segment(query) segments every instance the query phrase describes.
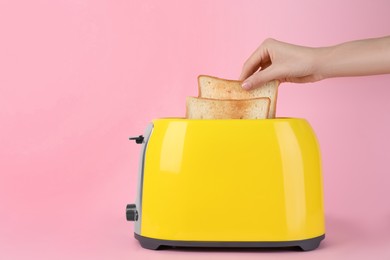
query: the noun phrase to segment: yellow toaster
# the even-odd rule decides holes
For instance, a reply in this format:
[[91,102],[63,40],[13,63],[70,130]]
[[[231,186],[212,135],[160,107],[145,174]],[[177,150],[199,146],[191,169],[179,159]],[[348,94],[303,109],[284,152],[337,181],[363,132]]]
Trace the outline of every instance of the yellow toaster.
[[134,235],[144,249],[157,249],[161,246],[210,247],[299,247],[304,251],[316,249],[325,236],[321,163],[319,147],[314,131],[305,119],[289,118],[238,120],[197,120],[177,118],[165,118],[152,121],[143,135],[131,138],[142,145],[139,166],[137,194],[135,203],[127,205],[126,212],[127,220],[134,221]]

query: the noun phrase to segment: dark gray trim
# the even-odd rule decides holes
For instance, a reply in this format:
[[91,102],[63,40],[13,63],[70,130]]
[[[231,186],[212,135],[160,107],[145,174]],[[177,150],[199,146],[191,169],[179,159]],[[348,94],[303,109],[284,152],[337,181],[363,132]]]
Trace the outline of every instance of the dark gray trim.
[[241,241],[185,241],[167,240],[155,239],[147,237],[142,236],[134,232],[134,237],[139,241],[142,247],[147,249],[156,250],[161,246],[186,247],[215,247],[248,248],[260,248],[283,247],[300,247],[304,251],[308,251],[316,249],[319,245],[321,241],[325,238],[325,234],[320,236],[308,239],[301,240],[285,241],[271,241],[259,242],[247,241],[249,242]]

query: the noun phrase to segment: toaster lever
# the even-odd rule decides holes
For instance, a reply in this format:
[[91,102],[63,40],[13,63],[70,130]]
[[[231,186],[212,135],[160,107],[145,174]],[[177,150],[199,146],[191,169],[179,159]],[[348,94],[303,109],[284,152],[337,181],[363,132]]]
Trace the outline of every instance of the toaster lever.
[[140,135],[136,137],[130,137],[129,140],[136,140],[134,141],[138,144],[142,144],[144,139],[145,138],[141,135]]

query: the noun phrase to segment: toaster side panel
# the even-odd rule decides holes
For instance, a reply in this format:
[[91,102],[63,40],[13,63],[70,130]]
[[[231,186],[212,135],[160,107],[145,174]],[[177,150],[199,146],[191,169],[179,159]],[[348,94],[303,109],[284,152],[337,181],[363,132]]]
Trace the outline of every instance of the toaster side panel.
[[145,131],[144,136],[144,140],[142,144],[139,161],[139,166],[137,183],[137,187],[136,202],[135,201],[137,211],[138,213],[138,220],[134,222],[134,233],[141,234],[142,209],[142,194],[144,170],[145,157],[146,149],[148,144],[149,138],[152,132],[153,128],[153,123],[149,123]]

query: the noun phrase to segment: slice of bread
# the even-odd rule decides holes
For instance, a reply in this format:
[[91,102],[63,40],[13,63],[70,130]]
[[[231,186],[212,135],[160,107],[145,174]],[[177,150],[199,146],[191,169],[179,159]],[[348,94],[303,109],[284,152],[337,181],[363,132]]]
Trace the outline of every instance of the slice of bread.
[[270,99],[270,109],[269,113],[268,118],[275,118],[276,110],[277,93],[279,84],[277,80],[269,82],[258,88],[251,90],[245,90],[241,88],[242,81],[231,80],[227,80],[211,76],[203,75],[198,76],[199,97],[203,98],[216,99],[240,99],[251,99],[255,98],[266,97]]
[[270,98],[261,98],[241,100],[218,100],[202,98],[192,97],[187,97],[186,103],[187,107],[186,116],[189,119],[263,119],[267,118],[269,112],[270,102]]

